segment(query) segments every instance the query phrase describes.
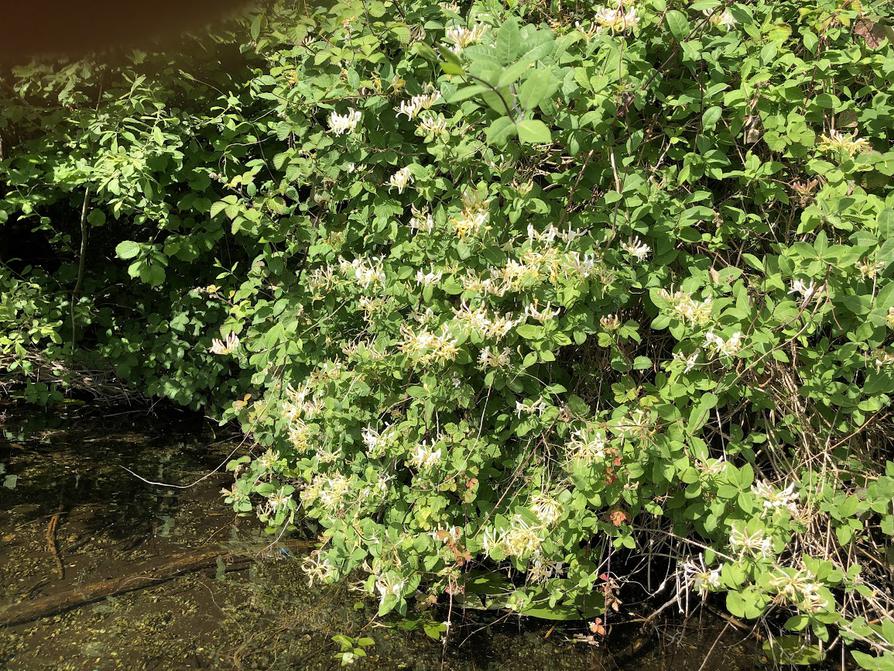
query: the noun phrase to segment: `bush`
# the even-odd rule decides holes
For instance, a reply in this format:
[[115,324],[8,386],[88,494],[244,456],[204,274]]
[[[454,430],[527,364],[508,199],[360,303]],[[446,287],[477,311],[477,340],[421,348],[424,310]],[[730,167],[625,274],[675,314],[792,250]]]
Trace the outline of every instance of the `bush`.
[[[307,17],[282,4],[199,43],[203,52],[186,66],[160,54],[134,54],[126,67],[88,63],[22,68],[9,80],[15,95],[3,108],[7,192],[0,217],[46,239],[61,262],[48,276],[28,274],[69,307],[81,358],[105,362],[145,391],[189,405],[223,408],[255,438],[259,449],[229,465],[238,477],[225,499],[240,513],[255,512],[274,532],[310,524],[324,541],[305,566],[312,580],[337,580],[361,569],[386,614],[422,593],[557,619],[587,617],[619,605],[617,591],[662,555],[682,592],[725,593],[728,611],[742,619],[765,618],[787,632],[767,647],[778,662],[816,660],[835,637],[858,646],[854,657],[866,668],[892,668],[891,587],[884,551],[894,533],[891,395],[894,391],[894,189],[893,57],[887,2],[745,2],[644,0],[619,11],[480,1],[463,8],[419,0],[397,3],[375,1],[316,9]],[[80,231],[89,231],[88,269],[79,283]]]

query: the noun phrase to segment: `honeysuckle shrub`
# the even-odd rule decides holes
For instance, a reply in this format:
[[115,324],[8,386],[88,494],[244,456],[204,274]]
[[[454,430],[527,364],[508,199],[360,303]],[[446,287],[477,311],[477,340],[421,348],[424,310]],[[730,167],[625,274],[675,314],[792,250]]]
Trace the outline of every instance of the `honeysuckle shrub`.
[[892,9],[886,2],[646,1],[609,6],[371,0],[303,11],[282,3],[195,41],[189,60],[166,51],[130,54],[123,64],[95,61],[16,68],[5,80],[2,221],[53,248],[54,264],[29,257],[4,265],[1,352],[19,361],[36,348],[110,366],[142,390],[239,421],[256,446],[229,465],[237,477],[224,499],[240,514],[255,514],[275,533],[312,528],[322,545],[305,563],[311,581],[335,581],[360,572],[384,614],[436,599],[565,620],[619,610],[626,585],[642,581],[654,598],[675,598],[684,610],[704,598],[721,598],[736,619],[764,621],[777,662],[809,662],[843,641],[864,668],[894,667],[890,554],[894,530],[891,396],[894,391],[894,150]]

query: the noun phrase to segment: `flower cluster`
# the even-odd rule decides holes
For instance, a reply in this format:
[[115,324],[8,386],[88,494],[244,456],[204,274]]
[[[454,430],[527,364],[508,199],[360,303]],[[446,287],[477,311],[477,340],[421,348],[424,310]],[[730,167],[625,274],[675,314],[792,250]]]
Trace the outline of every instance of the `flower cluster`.
[[436,466],[441,462],[443,456],[441,447],[435,448],[432,442],[426,441],[420,441],[413,449],[409,459],[408,464],[417,469],[422,470],[428,470]]
[[392,174],[388,181],[389,186],[398,190],[398,193],[403,193],[407,186],[413,182],[413,176],[409,167],[404,167]]
[[240,339],[234,332],[230,332],[223,341],[217,338],[212,338],[212,344],[209,351],[214,354],[219,355],[227,355],[235,353],[239,349],[240,343]]
[[684,322],[696,326],[701,326],[710,322],[712,315],[713,302],[710,296],[701,301],[696,301],[689,292],[678,290],[673,293],[661,288],[658,293],[661,298],[669,303],[675,315]]
[[793,482],[789,483],[784,489],[778,489],[774,487],[769,483],[765,481],[756,482],[752,487],[752,494],[761,501],[764,510],[773,511],[781,509],[785,509],[793,516],[798,515],[798,504],[799,494],[795,488],[797,483]]
[[736,356],[740,351],[743,344],[743,334],[737,331],[727,338],[723,338],[712,331],[708,331],[705,335],[705,342],[707,347],[711,350],[723,356]]
[[628,242],[621,243],[621,247],[629,254],[638,261],[643,261],[648,258],[651,252],[650,246],[646,244],[638,237],[632,237]]
[[566,454],[571,462],[587,465],[601,462],[605,459],[607,442],[605,431],[600,427],[591,424],[587,424],[576,429],[566,447]]
[[328,122],[330,130],[333,134],[338,136],[353,132],[359,123],[362,117],[361,111],[351,109],[342,116],[334,111],[330,114]]
[[361,288],[366,289],[373,285],[379,285],[384,284],[386,277],[383,268],[381,258],[356,258],[350,261],[344,259],[340,259],[339,264],[339,270],[345,276],[354,280]]
[[401,325],[402,342],[400,344],[400,350],[412,360],[422,365],[443,364],[454,360],[458,352],[458,343],[445,324],[437,333],[425,328],[416,331],[407,325]]
[[778,568],[769,579],[769,587],[777,592],[778,598],[781,602],[796,606],[800,610],[811,613],[829,608],[829,601],[822,591],[829,591],[823,589],[822,585],[810,571],[803,569]]
[[851,134],[846,134],[833,129],[826,134],[821,136],[818,143],[818,148],[822,151],[832,153],[845,153],[852,156],[872,150],[871,144],[864,138],[858,138],[856,130]]
[[445,35],[447,42],[451,44],[451,48],[455,53],[459,53],[468,46],[480,41],[486,30],[485,24],[476,24],[472,29],[459,26],[453,27],[446,30]]
[[423,110],[429,110],[440,98],[440,91],[434,91],[427,94],[422,94],[411,97],[408,101],[403,101],[396,110],[398,115],[403,114],[409,119],[415,119]]
[[454,307],[454,318],[462,324],[470,331],[484,338],[492,340],[499,340],[504,338],[521,322],[523,318],[512,318],[511,314],[507,313],[502,316],[490,315],[484,307],[472,308],[463,301],[460,307]]
[[595,20],[598,27],[607,29],[613,32],[622,32],[636,27],[638,23],[638,15],[633,7],[626,9],[621,5],[616,8],[601,8],[597,10]]

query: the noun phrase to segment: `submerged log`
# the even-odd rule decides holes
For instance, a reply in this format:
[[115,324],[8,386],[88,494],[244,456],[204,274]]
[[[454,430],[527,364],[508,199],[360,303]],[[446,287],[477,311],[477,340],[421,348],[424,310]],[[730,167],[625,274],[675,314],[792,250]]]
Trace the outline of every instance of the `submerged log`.
[[[236,549],[226,546],[215,545],[202,547],[173,555],[160,562],[157,558],[138,563],[128,575],[82,584],[64,591],[20,603],[10,605],[0,610],[0,626],[13,626],[57,614],[92,603],[108,597],[155,586],[185,574],[217,565],[218,558],[224,560],[231,568],[250,563],[259,556],[259,548]],[[317,544],[312,541],[291,540],[276,544],[276,549],[299,551],[314,548]]]

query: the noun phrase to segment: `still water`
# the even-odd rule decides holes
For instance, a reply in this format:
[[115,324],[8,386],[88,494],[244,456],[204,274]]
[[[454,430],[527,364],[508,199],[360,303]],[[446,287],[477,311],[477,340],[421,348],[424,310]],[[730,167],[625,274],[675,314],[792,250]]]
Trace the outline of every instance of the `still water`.
[[[585,623],[559,625],[473,611],[455,612],[447,641],[429,639],[421,625],[446,619],[437,608],[407,620],[374,618],[375,605],[348,586],[310,587],[300,569],[301,551],[261,536],[256,520],[236,517],[222,504],[219,489],[230,484],[229,474],[215,470],[239,444],[237,437],[190,416],[152,416],[143,411],[86,412],[83,408],[41,415],[19,407],[0,408],[0,462],[6,466],[0,485],[0,615],[13,619],[51,602],[56,607],[33,621],[0,628],[0,669],[30,671],[235,669],[296,671],[342,668],[334,636],[367,637],[375,641],[349,669],[558,671],[576,669],[653,671],[679,669],[735,671],[760,667],[759,655],[740,632],[711,617],[659,623],[645,631],[634,625],[612,627],[607,636],[580,643],[589,632]],[[112,584],[129,589],[110,596],[86,597],[95,586]],[[125,470],[152,481],[187,485],[206,476],[192,487],[177,489],[150,484]],[[175,574],[172,561],[188,568]]]

